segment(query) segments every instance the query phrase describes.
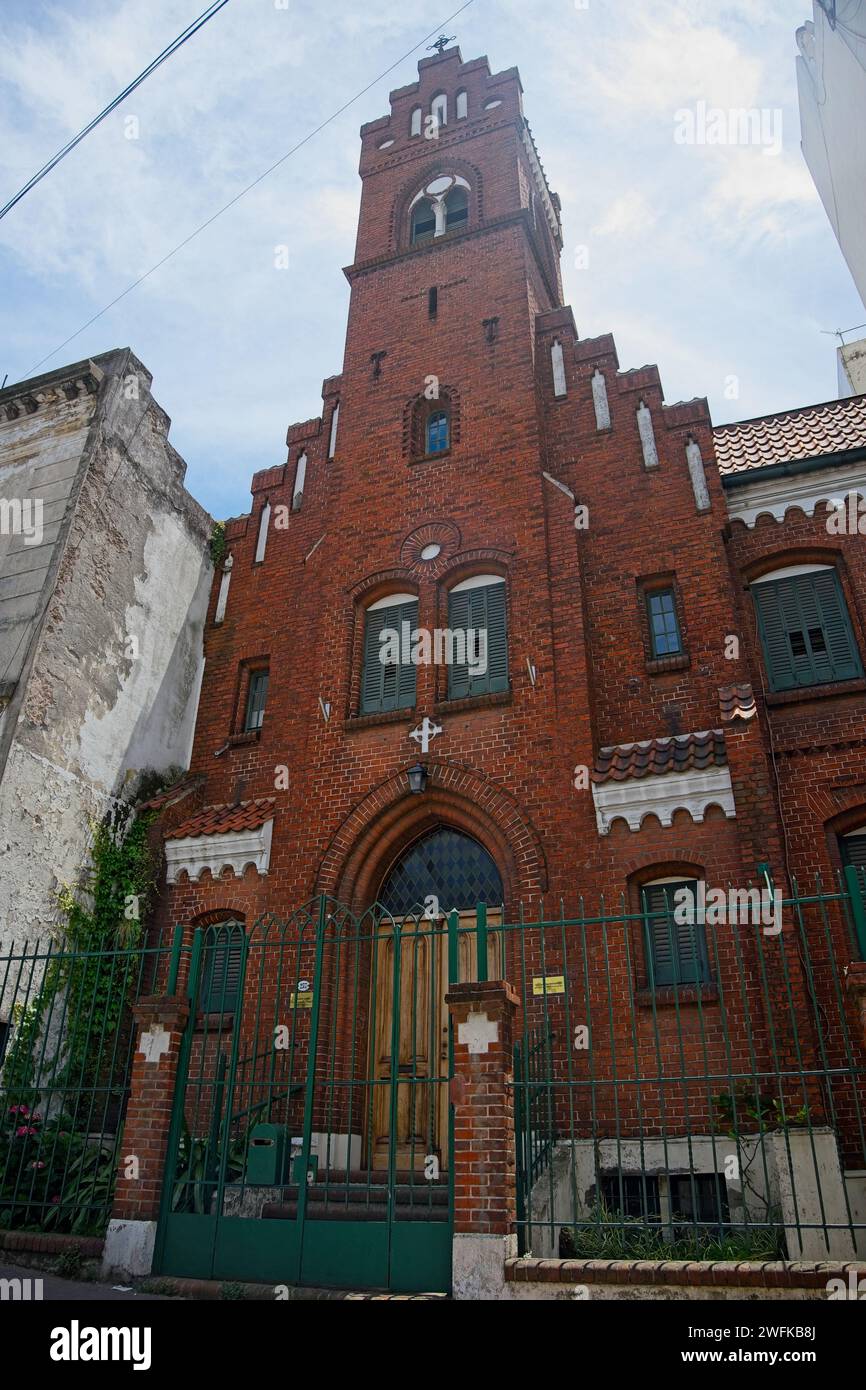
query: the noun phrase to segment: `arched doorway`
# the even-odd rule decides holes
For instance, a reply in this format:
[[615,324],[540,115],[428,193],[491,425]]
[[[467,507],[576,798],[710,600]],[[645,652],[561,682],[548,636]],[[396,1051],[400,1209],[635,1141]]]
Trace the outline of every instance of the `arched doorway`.
[[479,841],[452,827],[440,823],[405,848],[386,870],[377,894],[376,916],[381,918],[373,947],[370,1001],[370,1061],[374,1100],[368,1139],[372,1167],[386,1167],[393,1151],[398,1168],[417,1172],[434,1162],[440,1171],[447,1167],[448,1045],[448,913],[459,914],[458,952],[460,980],[476,979],[475,912],[479,903],[487,905],[489,923],[488,970],[495,978],[499,944],[495,927],[501,922],[502,878],[493,858]]

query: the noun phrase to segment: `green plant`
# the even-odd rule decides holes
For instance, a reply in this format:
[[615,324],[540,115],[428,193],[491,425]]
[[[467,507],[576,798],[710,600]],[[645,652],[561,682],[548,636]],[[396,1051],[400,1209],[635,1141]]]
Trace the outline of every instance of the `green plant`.
[[225,555],[226,548],[225,521],[218,521],[214,524],[209,544],[210,556],[215,568],[219,568]]
[[220,1285],[220,1299],[225,1300],[241,1301],[246,1299],[246,1291],[244,1285],[238,1282],[226,1282]]
[[713,1106],[727,1128],[726,1132],[733,1138],[738,1138],[749,1131],[743,1127],[746,1120],[761,1133],[776,1132],[788,1129],[808,1127],[810,1120],[809,1107],[805,1104],[797,1110],[786,1109],[784,1101],[777,1096],[761,1095],[743,1087],[739,1092],[726,1092],[712,1097]]
[[561,1229],[559,1251],[561,1258],[652,1260],[771,1260],[780,1258],[783,1248],[780,1234],[771,1229],[747,1228],[683,1233],[680,1225],[663,1226],[659,1221],[649,1222],[610,1211],[602,1201],[591,1208],[586,1224]]
[[[176,1212],[208,1213],[218,1180],[220,1157],[220,1142],[191,1136],[185,1124],[179,1142],[171,1209]],[[242,1176],[246,1165],[247,1131],[230,1142],[226,1165],[226,1183],[237,1182]]]
[[160,1278],[149,1278],[142,1281],[136,1285],[139,1292],[169,1297],[178,1297],[178,1288],[176,1282],[170,1279]]
[[54,1265],[54,1272],[61,1277],[74,1280],[80,1276],[83,1260],[83,1252],[79,1246],[70,1246],[61,1252]]

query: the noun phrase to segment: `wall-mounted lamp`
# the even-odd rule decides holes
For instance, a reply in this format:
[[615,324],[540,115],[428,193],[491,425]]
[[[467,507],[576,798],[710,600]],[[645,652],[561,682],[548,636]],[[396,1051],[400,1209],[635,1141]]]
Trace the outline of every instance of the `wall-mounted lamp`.
[[428,773],[426,767],[422,764],[418,763],[407,771],[407,776],[411,793],[416,794],[423,794],[426,790],[428,778]]

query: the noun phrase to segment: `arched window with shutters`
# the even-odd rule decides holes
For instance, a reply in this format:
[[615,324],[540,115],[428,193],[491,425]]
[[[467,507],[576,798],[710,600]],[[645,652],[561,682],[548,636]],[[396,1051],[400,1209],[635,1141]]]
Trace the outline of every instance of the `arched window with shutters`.
[[775,570],[753,581],[751,587],[756,610],[760,637],[771,691],[778,692],[851,680],[863,676],[863,668],[838,572],[831,565],[807,564]]
[[205,934],[199,992],[199,1011],[203,1013],[234,1013],[240,1004],[245,948],[245,930],[242,923],[234,919],[228,920],[208,927]]
[[414,707],[416,702],[417,669],[410,659],[413,632],[418,628],[418,598],[411,594],[396,594],[384,598],[366,608],[364,620],[364,648],[360,711],[362,715]]
[[843,864],[853,866],[861,870],[866,876],[866,826],[863,826],[840,837],[840,846]]
[[453,650],[458,658],[462,653],[458,634],[464,634],[462,652],[464,659],[450,662],[448,679],[448,699],[459,699],[477,695],[508,691],[509,685],[506,583],[501,576],[489,574],[474,576],[454,586],[448,594],[448,626],[452,636]]
[[[697,901],[698,880],[681,877],[665,877],[644,884],[641,890],[641,906],[644,923],[645,953],[648,986],[652,989],[660,987],[708,983],[710,975],[705,926],[698,920]],[[691,894],[691,905],[687,901],[686,894]]]

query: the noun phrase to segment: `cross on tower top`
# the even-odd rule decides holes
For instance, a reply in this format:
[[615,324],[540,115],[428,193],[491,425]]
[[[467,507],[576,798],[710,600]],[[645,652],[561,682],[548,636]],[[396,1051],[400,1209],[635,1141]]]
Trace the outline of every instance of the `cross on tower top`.
[[448,37],[444,35],[440,35],[434,43],[428,47],[428,51],[437,50],[440,55],[450,42],[454,41],[457,36],[452,36]]

